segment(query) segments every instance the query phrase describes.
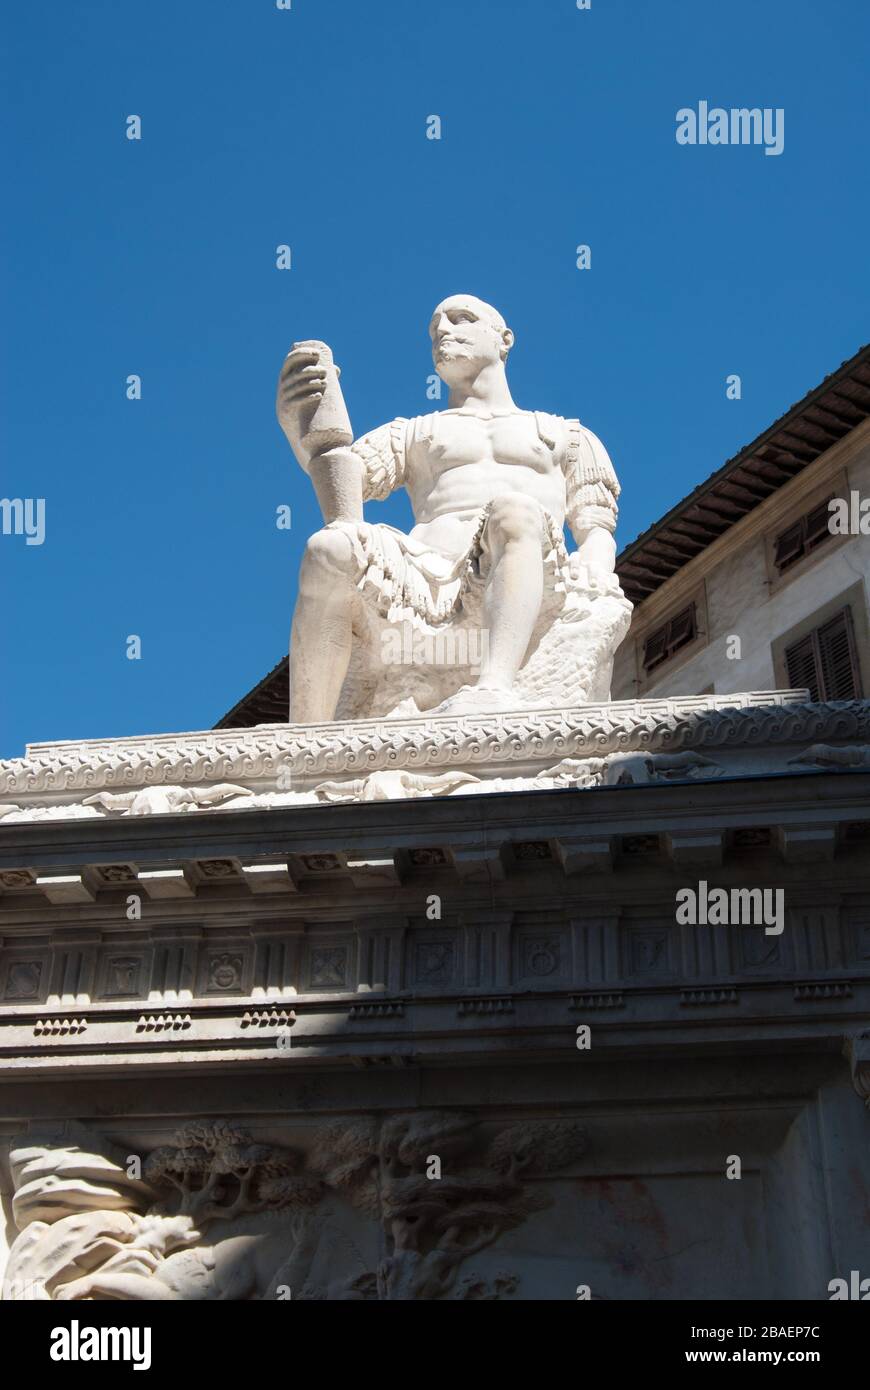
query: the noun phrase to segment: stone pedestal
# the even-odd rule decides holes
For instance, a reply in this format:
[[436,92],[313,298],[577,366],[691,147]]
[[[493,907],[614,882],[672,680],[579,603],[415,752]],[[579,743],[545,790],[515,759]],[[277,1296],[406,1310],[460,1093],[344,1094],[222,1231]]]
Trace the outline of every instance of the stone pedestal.
[[[280,1298],[373,1299],[575,1299],[580,1285],[594,1298],[828,1299],[828,1282],[868,1266],[858,1190],[870,1183],[865,1038],[870,1007],[870,705],[810,706],[800,694],[778,692],[719,700],[655,701],[499,718],[235,731],[35,747],[2,769],[0,847],[0,1186],[14,1248],[6,1270],[5,1297]],[[678,894],[709,903],[713,891],[782,893],[782,925],[677,915]],[[77,1257],[103,1239],[117,1252],[92,1269]]]

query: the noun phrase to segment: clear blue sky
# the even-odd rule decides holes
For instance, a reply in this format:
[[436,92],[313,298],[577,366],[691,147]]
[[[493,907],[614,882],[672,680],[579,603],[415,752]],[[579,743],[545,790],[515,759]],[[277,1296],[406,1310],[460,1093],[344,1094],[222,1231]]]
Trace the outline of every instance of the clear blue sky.
[[[397,414],[425,413],[430,310],[445,294],[468,290],[499,306],[517,335],[509,379],[519,405],[580,417],[606,441],[624,486],[618,542],[623,546],[868,338],[867,62],[870,10],[865,0],[595,0],[585,13],[571,0],[293,0],[290,12],[267,0],[43,0],[4,9],[2,70],[3,269],[0,290],[0,496],[46,498],[45,544],[0,535],[3,607],[0,756],[18,756],[27,741],[209,728],[285,651],[301,549],[319,514],[273,417],[276,374],[293,339],[318,336],[332,343],[357,434]],[[699,103],[785,109],[785,152],[772,158],[759,147],[682,147],[675,142],[676,110]],[[370,513],[403,525],[411,515],[404,494]],[[576,244],[592,245],[592,270],[575,269]],[[743,399],[725,400],[727,374],[741,374]],[[277,244],[292,246],[293,270],[275,269]],[[125,139],[127,115],[142,116],[143,140]],[[275,528],[275,507],[293,507],[292,531]],[[443,118],[441,142],[425,139],[427,115]],[[124,396],[129,373],[142,375],[142,401]],[[126,659],[127,635],[142,637],[142,661]]]

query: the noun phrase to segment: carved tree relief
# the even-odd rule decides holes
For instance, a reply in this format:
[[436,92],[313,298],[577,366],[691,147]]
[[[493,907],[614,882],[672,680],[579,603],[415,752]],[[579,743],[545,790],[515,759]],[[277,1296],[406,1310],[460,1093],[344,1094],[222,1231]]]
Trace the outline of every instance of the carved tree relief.
[[[188,1124],[144,1160],[141,1178],[129,1177],[130,1159],[82,1126],[73,1126],[62,1140],[32,1136],[12,1143],[10,1162],[15,1188],[12,1211],[20,1233],[12,1248],[4,1282],[3,1298],[79,1300],[408,1299],[496,1299],[514,1292],[518,1279],[507,1271],[484,1280],[465,1263],[552,1200],[542,1185],[530,1181],[571,1165],[586,1149],[585,1133],[575,1122],[519,1122],[488,1135],[466,1114],[432,1111],[328,1123],[317,1130],[308,1151],[255,1142],[249,1132],[226,1121]],[[369,1268],[344,1226],[345,1203],[378,1226],[378,1267]]]

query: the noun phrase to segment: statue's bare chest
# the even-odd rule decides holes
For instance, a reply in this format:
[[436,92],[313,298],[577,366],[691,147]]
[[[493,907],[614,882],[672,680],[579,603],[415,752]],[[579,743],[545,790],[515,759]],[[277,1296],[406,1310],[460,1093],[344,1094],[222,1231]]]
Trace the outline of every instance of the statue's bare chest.
[[557,466],[553,449],[541,439],[534,414],[520,413],[484,417],[458,412],[441,412],[416,419],[409,444],[409,462],[414,473],[437,476],[449,470],[477,464],[520,466],[542,473],[552,472]]

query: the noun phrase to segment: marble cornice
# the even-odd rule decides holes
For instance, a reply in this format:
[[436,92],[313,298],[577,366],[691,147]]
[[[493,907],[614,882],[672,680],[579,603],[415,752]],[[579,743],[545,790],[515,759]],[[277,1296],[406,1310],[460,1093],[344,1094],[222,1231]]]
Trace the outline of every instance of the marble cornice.
[[870,740],[870,701],[807,704],[802,692],[782,691],[721,696],[639,700],[501,715],[374,720],[316,725],[270,725],[257,728],[29,745],[25,758],[0,761],[0,800],[5,801],[42,794],[234,782],[247,787],[273,785],[283,769],[289,770],[294,786],[304,787],[328,776],[360,777],[393,769],[428,772],[456,768],[517,771],[544,768],[561,759],[601,757],[620,752],[735,748],[829,740]]

